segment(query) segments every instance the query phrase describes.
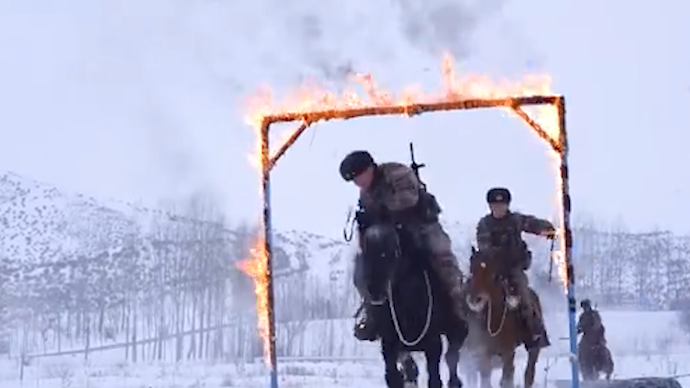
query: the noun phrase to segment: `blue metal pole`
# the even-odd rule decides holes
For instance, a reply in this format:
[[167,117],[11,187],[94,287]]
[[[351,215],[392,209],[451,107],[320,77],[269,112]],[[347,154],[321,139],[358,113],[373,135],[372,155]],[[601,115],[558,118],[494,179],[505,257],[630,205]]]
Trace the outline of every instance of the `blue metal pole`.
[[278,373],[276,351],[275,318],[274,309],[275,305],[274,298],[274,292],[272,270],[273,246],[271,206],[270,185],[270,180],[271,164],[270,166],[269,129],[270,123],[264,120],[261,126],[261,160],[262,182],[263,212],[264,240],[264,250],[266,255],[267,265],[267,289],[268,309],[267,313],[268,317],[269,354],[270,372],[270,388],[278,388]]
[[559,133],[561,148],[560,158],[561,162],[560,166],[562,209],[562,215],[564,231],[565,259],[567,278],[567,302],[569,325],[570,352],[571,372],[571,388],[579,388],[580,384],[579,377],[579,368],[576,356],[577,350],[576,309],[575,282],[575,275],[573,263],[572,252],[573,237],[571,227],[571,200],[569,186],[568,154],[569,150],[566,126],[565,112],[565,100],[562,95],[557,102],[557,106],[559,122]]

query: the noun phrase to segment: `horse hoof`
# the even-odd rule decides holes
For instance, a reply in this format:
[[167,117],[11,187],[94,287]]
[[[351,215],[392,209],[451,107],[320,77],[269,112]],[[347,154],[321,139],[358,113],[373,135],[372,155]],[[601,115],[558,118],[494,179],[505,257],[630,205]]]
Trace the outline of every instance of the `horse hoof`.
[[418,388],[418,385],[414,382],[404,382],[403,388]]
[[447,385],[448,387],[449,388],[462,388],[463,386],[463,382],[460,380],[449,380]]

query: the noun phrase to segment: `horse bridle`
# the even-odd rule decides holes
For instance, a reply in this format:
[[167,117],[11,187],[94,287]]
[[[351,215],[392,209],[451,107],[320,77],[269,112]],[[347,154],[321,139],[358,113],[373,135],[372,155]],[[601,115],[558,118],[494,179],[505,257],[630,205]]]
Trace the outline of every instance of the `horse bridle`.
[[[509,290],[508,282],[503,274],[497,273],[495,276],[495,280],[499,283],[502,290],[503,296],[503,309],[501,318],[498,329],[494,331],[492,328],[493,309],[492,305],[493,305],[491,298],[489,297],[487,301],[487,316],[486,320],[487,322],[486,326],[487,332],[490,337],[494,338],[501,333],[506,321],[508,310],[509,310],[507,298],[510,294],[508,288]],[[483,261],[480,265],[487,265]]]

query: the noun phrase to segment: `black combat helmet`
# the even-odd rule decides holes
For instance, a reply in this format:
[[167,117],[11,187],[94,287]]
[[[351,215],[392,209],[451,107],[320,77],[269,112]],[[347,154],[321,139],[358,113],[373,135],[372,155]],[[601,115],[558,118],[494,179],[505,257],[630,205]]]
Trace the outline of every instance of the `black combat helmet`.
[[580,307],[583,309],[587,308],[591,308],[591,301],[588,299],[583,299],[580,304]]
[[494,203],[501,203],[510,204],[511,200],[511,195],[510,191],[506,188],[499,187],[490,189],[487,193],[486,199],[489,204]]
[[340,165],[340,174],[345,181],[352,181],[357,176],[364,172],[368,168],[376,165],[373,158],[369,152],[359,150],[361,151],[354,151],[348,154],[342,161]]

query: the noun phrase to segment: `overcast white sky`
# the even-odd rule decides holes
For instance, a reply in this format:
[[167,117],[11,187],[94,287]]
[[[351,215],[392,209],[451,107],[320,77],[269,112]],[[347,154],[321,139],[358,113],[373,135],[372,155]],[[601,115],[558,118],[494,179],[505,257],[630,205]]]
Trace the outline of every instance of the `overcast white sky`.
[[[690,211],[682,203],[690,197],[687,106],[690,101],[690,57],[683,42],[690,33],[690,7],[683,2],[599,1],[560,2],[529,0],[495,3],[445,0],[384,2],[307,0],[288,5],[282,1],[229,2],[104,0],[22,1],[0,0],[0,169],[12,170],[68,189],[102,197],[155,203],[159,199],[177,199],[200,190],[214,195],[232,217],[253,219],[259,216],[258,177],[246,159],[253,150],[254,134],[242,119],[243,102],[258,86],[270,84],[279,92],[297,86],[305,76],[323,77],[349,65],[359,71],[373,71],[382,84],[397,91],[413,83],[435,91],[440,81],[438,50],[446,47],[462,57],[457,70],[519,79],[526,72],[547,72],[554,78],[556,92],[566,95],[571,146],[571,186],[575,211],[607,223],[623,221],[632,229],[664,228],[688,233]],[[324,124],[310,130],[276,167],[274,185],[275,227],[304,229],[338,235],[348,205],[355,202],[356,190],[340,181],[337,171],[340,159],[353,148],[369,148],[382,160],[407,160],[407,142],[416,141],[418,158],[429,165],[423,176],[442,202],[447,218],[472,223],[485,212],[484,193],[492,184],[512,187],[517,209],[552,216],[555,185],[546,147],[517,120],[493,110],[427,115],[413,119],[379,118]]]

